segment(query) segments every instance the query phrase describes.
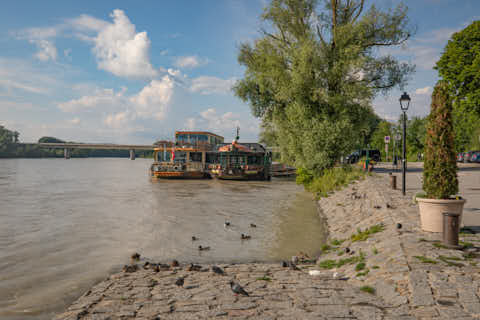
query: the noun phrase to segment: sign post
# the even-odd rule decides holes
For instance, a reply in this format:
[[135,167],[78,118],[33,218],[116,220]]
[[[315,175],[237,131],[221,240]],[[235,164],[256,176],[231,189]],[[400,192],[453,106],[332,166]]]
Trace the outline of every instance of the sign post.
[[385,161],[388,162],[388,147],[390,140],[390,136],[385,136],[384,139],[385,145],[385,149],[386,157]]

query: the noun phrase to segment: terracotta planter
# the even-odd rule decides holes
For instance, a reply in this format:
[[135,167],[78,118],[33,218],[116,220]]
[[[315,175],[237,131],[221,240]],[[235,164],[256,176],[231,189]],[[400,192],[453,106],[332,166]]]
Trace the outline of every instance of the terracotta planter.
[[416,198],[419,205],[419,209],[421,222],[421,226],[422,230],[432,232],[443,232],[443,213],[445,212],[456,213],[460,214],[459,222],[459,226],[461,225],[462,221],[463,206],[466,201],[465,199],[455,200],[432,199],[420,198]]

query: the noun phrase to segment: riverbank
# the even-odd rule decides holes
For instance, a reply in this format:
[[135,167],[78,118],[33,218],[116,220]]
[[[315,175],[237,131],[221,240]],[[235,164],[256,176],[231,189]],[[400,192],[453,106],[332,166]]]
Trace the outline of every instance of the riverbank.
[[[169,267],[164,270],[144,269],[141,262],[136,272],[119,272],[93,288],[55,319],[105,319],[109,318],[174,319],[230,318],[309,319],[326,319],[337,318],[360,319],[469,319],[480,317],[480,307],[478,282],[480,269],[477,265],[480,260],[476,248],[480,246],[480,236],[475,234],[462,234],[462,240],[472,248],[464,251],[444,249],[438,241],[441,236],[422,232],[419,227],[418,211],[411,194],[404,198],[399,190],[390,190],[386,176],[372,176],[320,200],[319,205],[327,221],[330,234],[329,244],[322,247],[323,253],[317,260],[298,265],[299,271],[277,264],[259,264],[219,265],[225,272],[224,276],[212,271],[212,265],[201,265],[200,271],[190,271],[188,266]],[[228,283],[232,279],[243,286],[250,296],[234,296]],[[174,284],[180,278],[185,278],[183,286]]]

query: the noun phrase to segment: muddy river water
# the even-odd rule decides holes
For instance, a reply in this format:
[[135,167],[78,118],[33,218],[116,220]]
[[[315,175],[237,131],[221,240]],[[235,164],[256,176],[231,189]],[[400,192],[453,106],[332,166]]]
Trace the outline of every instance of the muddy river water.
[[[302,251],[312,254],[316,254],[326,236],[313,198],[292,180],[274,179],[270,182],[245,182],[206,180],[152,180],[147,173],[151,160],[144,159],[131,160],[123,159],[12,159],[0,161],[0,319],[50,319],[54,313],[62,310],[95,283],[122,267],[133,252],[139,252],[144,256],[165,262],[175,258],[181,262],[240,262],[281,260]],[[211,250],[198,252],[197,245],[210,246]],[[241,232],[250,235],[252,240],[241,240]],[[231,227],[224,228],[224,221],[230,221]],[[198,237],[198,241],[192,242],[192,236]],[[249,227],[252,222],[257,228]]]

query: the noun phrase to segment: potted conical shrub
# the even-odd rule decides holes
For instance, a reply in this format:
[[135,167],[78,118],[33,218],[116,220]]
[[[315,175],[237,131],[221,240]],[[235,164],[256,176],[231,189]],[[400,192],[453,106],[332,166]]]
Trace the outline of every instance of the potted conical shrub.
[[424,162],[423,181],[423,189],[425,193],[425,197],[417,197],[421,221],[421,226],[423,230],[433,232],[443,232],[443,213],[447,212],[460,214],[460,220],[463,210],[465,200],[455,196],[458,192],[457,167],[454,140],[454,136],[452,116],[452,102],[449,95],[447,84],[441,80],[435,87],[432,95],[431,110],[427,120],[427,130]]

